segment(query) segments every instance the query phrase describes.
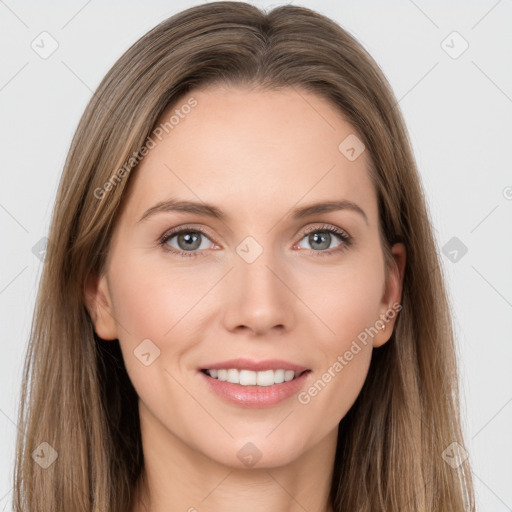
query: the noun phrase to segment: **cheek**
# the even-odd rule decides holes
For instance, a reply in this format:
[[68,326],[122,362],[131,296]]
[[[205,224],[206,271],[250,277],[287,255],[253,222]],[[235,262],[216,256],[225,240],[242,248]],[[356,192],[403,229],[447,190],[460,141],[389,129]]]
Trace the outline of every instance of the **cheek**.
[[318,371],[307,387],[298,394],[297,398],[303,409],[304,418],[308,421],[315,422],[315,418],[322,417],[323,428],[332,429],[342,420],[356,400],[366,379],[371,358],[371,345],[353,345],[349,344],[346,349],[333,356],[325,367]]
[[310,384],[298,397],[298,401],[308,410],[312,417],[322,416],[326,424],[333,428],[346,414],[357,398],[366,379],[370,363],[373,346],[372,337],[378,332],[375,328],[378,295],[372,287],[364,288],[360,282],[352,288],[347,286],[336,294],[332,293],[330,297],[335,297],[325,307],[322,318],[332,331],[322,336],[318,336],[315,350],[322,353],[322,364],[315,372],[314,378]]
[[379,314],[384,284],[384,273],[380,271],[382,263],[375,256],[368,259],[353,259],[335,270],[318,272],[315,277],[314,286],[303,286],[302,291],[304,300],[328,328],[319,330],[315,349],[322,353],[322,366],[317,370],[314,381],[298,398],[300,403],[319,413],[327,410],[333,425],[343,417],[357,398],[366,378],[372,354],[372,338],[379,332],[375,325]]
[[379,316],[384,288],[384,272],[380,270],[382,263],[376,258],[352,258],[335,267],[328,268],[320,268],[314,274],[314,279],[305,275],[301,279],[300,296],[311,310],[324,324],[329,329],[325,329],[326,336],[321,338],[326,340],[325,348],[327,352],[343,349],[345,343],[354,338],[362,331],[374,325]]
[[183,273],[175,269],[172,274],[163,265],[134,257],[126,257],[119,267],[112,266],[111,275],[114,291],[113,302],[118,329],[119,341],[127,372],[132,383],[142,401],[157,415],[167,413],[158,410],[166,403],[181,404],[185,401],[182,388],[177,383],[180,379],[177,367],[183,359],[183,355],[195,341],[183,330],[187,328],[188,312],[201,296],[202,291],[182,277]]
[[128,372],[137,381],[141,368],[140,353],[145,354],[149,351],[151,360],[154,356],[155,364],[144,368],[145,380],[149,369],[155,367],[165,368],[174,373],[178,364],[186,365],[187,361],[183,355],[201,340],[197,333],[204,328],[205,319],[210,314],[207,295],[216,279],[212,272],[206,273],[198,266],[186,268],[176,263],[172,264],[164,258],[147,258],[135,255],[130,257],[127,250],[127,255],[117,267],[113,265],[110,273],[113,286],[113,300],[115,315],[118,326],[119,339]]
[[193,269],[188,270],[179,265],[168,261],[162,256],[148,258],[137,254],[131,255],[126,251],[127,256],[121,260],[123,264],[112,268],[113,298],[116,319],[124,325],[131,337],[136,339],[151,338],[161,340],[194,305],[211,284],[211,279]]

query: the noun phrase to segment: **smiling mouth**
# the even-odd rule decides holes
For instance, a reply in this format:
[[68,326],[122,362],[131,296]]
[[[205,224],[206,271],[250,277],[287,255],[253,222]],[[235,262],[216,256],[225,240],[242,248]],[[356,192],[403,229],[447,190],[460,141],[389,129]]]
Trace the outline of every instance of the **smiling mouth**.
[[280,384],[294,380],[303,374],[312,371],[310,370],[298,371],[279,369],[274,370],[256,371],[241,369],[232,369],[206,369],[200,370],[205,374],[214,379],[244,386],[271,386],[276,384]]

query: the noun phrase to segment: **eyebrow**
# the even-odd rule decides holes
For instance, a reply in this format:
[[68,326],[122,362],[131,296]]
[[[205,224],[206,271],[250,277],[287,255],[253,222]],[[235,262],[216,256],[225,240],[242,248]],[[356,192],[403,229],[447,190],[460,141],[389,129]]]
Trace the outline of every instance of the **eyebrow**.
[[[184,200],[169,199],[158,203],[146,210],[138,222],[141,222],[153,215],[164,212],[183,212],[211,217],[224,221],[228,220],[228,216],[221,210],[215,206],[207,203]],[[292,210],[292,219],[299,219],[317,214],[343,210],[349,210],[360,214],[368,226],[368,218],[364,210],[354,202],[346,200],[333,201],[321,202],[312,204]]]

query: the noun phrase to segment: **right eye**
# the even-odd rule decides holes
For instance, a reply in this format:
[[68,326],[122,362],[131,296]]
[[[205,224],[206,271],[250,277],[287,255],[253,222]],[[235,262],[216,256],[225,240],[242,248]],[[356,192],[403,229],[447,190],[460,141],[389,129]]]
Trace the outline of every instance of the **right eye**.
[[200,249],[202,250],[210,248],[212,243],[205,233],[198,229],[182,228],[180,229],[169,232],[161,239],[160,244],[168,251],[184,257],[197,256]]

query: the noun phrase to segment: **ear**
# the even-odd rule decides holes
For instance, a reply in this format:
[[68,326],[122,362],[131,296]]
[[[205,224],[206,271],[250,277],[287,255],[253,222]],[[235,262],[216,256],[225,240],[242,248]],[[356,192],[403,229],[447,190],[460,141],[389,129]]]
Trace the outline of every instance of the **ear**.
[[[405,272],[406,254],[406,250],[403,243],[395,243],[391,249],[392,255],[392,259],[385,285],[385,289],[381,303],[381,309],[379,317],[380,321],[376,325],[380,328],[378,333],[373,340],[373,346],[378,347],[387,342],[391,337],[398,313],[397,305],[401,303],[404,272]],[[381,326],[385,326],[384,330]]]
[[117,328],[109,290],[107,278],[105,274],[100,276],[94,274],[90,274],[87,279],[85,289],[85,304],[93,322],[96,334],[101,338],[105,340],[113,340],[118,338],[117,333]]

